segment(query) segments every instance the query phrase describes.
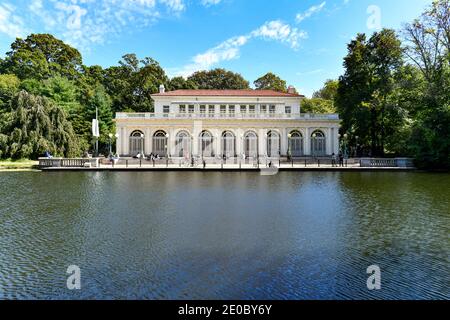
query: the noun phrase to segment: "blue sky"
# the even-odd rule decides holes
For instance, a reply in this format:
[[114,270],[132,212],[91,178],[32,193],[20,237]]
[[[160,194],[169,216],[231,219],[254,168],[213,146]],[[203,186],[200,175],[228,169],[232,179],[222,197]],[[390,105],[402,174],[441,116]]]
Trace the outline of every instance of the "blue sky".
[[431,0],[261,0],[42,0],[0,0],[0,52],[2,56],[8,51],[11,43],[17,36],[24,37],[30,33],[50,33],[76,47],[82,52],[85,64],[90,65],[98,64],[104,67],[115,65],[124,53],[136,53],[140,58],[151,57],[160,62],[170,76],[182,75],[186,76],[197,70],[221,67],[241,73],[250,82],[269,71],[274,72],[308,96],[321,87],[326,79],[338,77],[342,72],[342,59],[346,52],[346,45],[358,32],[371,33],[382,27],[399,29],[403,23],[418,17]]

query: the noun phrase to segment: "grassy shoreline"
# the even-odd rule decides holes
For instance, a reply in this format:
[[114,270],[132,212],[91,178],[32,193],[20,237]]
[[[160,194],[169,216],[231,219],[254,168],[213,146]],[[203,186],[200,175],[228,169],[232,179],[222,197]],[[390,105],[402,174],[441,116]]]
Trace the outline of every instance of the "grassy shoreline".
[[37,169],[38,161],[31,160],[27,159],[15,160],[8,159],[4,160],[0,160],[0,172],[3,171],[33,171]]

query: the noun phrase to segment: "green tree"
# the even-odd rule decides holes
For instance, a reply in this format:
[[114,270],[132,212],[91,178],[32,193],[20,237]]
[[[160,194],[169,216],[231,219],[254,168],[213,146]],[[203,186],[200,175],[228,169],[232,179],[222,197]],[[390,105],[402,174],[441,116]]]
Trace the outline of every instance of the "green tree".
[[191,80],[186,80],[185,78],[181,77],[175,77],[170,80],[168,90],[174,91],[172,90],[191,89],[197,89],[197,87],[195,83]]
[[334,113],[337,111],[334,107],[334,103],[332,100],[328,100],[320,98],[317,98],[307,99],[306,98],[302,100],[301,107],[301,112],[304,113],[312,113],[323,114]]
[[105,72],[101,66],[95,65],[93,66],[83,66],[83,69],[82,76],[78,81],[80,86],[81,85],[85,85],[93,87],[99,84],[102,84],[104,81]]
[[404,31],[406,43],[405,52],[414,65],[419,69],[424,80],[413,111],[415,116],[413,125],[411,138],[408,144],[414,155],[419,166],[430,168],[450,168],[450,0],[440,0],[434,2],[421,16],[412,23],[405,26]]
[[336,98],[339,84],[339,80],[330,80],[330,79],[325,82],[324,86],[320,90],[313,93],[313,98],[318,98],[332,101]]
[[218,68],[208,71],[199,71],[190,76],[187,80],[195,83],[198,89],[210,89],[223,90],[227,89],[231,90],[236,89],[249,89],[249,82],[244,79],[240,74]]
[[0,74],[0,110],[3,110],[4,107],[8,105],[13,96],[18,92],[20,84],[20,80],[14,75],[8,74]]
[[48,99],[30,94],[25,91],[21,91],[15,96],[11,102],[11,114],[9,123],[3,128],[0,143],[3,157],[10,157],[14,159],[27,158],[35,159],[43,154],[47,150],[58,156],[67,156],[69,157],[79,155],[78,141],[77,137],[73,131],[71,124],[66,118],[65,112]]
[[76,108],[79,103],[78,99],[79,97],[79,93],[75,82],[63,77],[57,76],[52,78],[44,80],[42,83],[40,95],[50,98],[53,101],[59,106],[61,107],[69,114],[72,110]]
[[287,88],[286,81],[282,79],[276,75],[270,72],[254,81],[255,88],[258,90],[273,90],[281,92],[286,92]]
[[[338,93],[336,99],[336,106],[343,120],[343,132],[350,134],[353,144],[357,136],[364,147],[370,147],[370,153],[374,156],[383,156],[385,152],[385,146],[388,140],[396,138],[396,128],[402,120],[398,118],[402,113],[397,102],[393,99],[397,84],[395,80],[396,74],[403,64],[403,58],[401,44],[394,30],[384,29],[375,33],[367,40],[365,34],[360,34],[348,46],[348,54],[344,59],[345,74],[339,80]],[[394,116],[397,121],[391,121]]]
[[1,68],[4,72],[14,74],[21,79],[31,78],[40,79],[44,79],[59,75],[71,79],[78,77],[82,69],[82,58],[80,53],[75,49],[49,34],[32,34],[25,39],[18,38],[11,44],[11,51],[7,52],[6,57],[2,64]]
[[126,111],[149,112],[153,110],[153,102],[150,95],[159,92],[159,86],[162,84],[168,87],[169,80],[164,71],[161,67],[158,62],[150,58],[146,58],[139,61],[135,54],[128,54],[123,56],[122,60],[119,62],[120,66],[115,66],[105,70],[105,75],[103,84],[112,99],[113,111],[117,112]]

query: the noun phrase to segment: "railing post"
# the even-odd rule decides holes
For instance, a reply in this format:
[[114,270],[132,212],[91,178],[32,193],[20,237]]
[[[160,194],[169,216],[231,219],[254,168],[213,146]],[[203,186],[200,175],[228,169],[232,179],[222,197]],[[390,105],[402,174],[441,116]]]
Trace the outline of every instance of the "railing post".
[[305,163],[305,169],[307,166],[307,159],[305,157],[304,165]]
[[318,159],[318,167],[320,167],[320,159]]
[[170,160],[166,159],[166,168],[168,168],[168,165],[169,161]]
[[140,169],[142,166],[142,158],[140,158],[139,163]]
[[128,168],[128,159],[126,159],[126,168]]

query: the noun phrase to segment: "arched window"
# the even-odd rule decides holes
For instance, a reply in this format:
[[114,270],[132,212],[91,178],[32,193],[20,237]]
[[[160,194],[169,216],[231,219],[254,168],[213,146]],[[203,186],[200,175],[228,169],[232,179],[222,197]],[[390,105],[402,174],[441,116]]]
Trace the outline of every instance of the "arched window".
[[233,133],[229,131],[227,131],[222,133],[222,155],[226,156],[227,158],[234,157],[236,156],[235,147],[235,137]]
[[145,151],[144,149],[144,145],[145,139],[143,132],[139,130],[136,130],[131,133],[129,140],[129,155],[134,156],[138,155],[139,154],[143,155]]
[[300,131],[293,131],[290,133],[289,144],[289,151],[292,157],[300,157],[304,155],[303,142],[303,137]]
[[168,141],[166,132],[162,131],[157,131],[153,136],[153,154],[163,156],[167,156],[168,148]]
[[191,141],[192,141],[191,137],[189,133],[185,131],[181,131],[177,134],[175,143],[176,155],[179,157],[185,157],[190,156],[192,152],[191,147]]
[[312,133],[311,138],[311,155],[315,157],[320,156],[325,156],[326,154],[326,139],[325,135],[322,131],[318,130],[317,130]]
[[211,133],[207,131],[204,131],[200,133],[199,140],[199,145],[202,157],[212,157],[214,156],[213,149],[213,137]]
[[244,135],[244,152],[246,157],[257,157],[258,155],[258,137],[256,133],[252,131],[248,132]]
[[280,143],[280,135],[275,131],[269,131],[267,135],[267,153],[268,157],[279,157],[280,155],[281,150]]

